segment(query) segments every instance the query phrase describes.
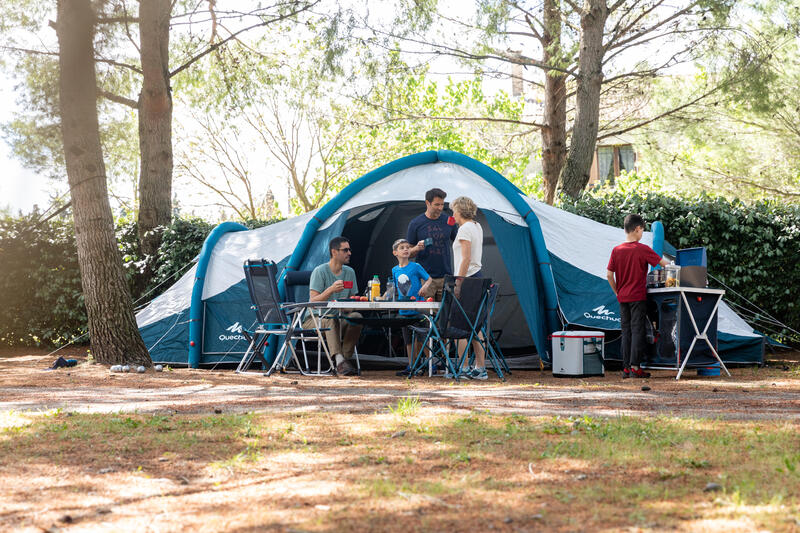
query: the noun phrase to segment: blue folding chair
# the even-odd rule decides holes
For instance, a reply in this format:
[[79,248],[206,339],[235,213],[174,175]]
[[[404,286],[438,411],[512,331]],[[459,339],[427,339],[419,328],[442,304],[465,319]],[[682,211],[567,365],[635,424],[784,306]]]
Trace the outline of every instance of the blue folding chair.
[[[440,362],[457,381],[463,374],[462,367],[464,362],[472,359],[472,341],[477,340],[486,320],[489,291],[493,281],[489,278],[477,278],[446,276],[444,282],[442,303],[435,317],[428,318],[428,325],[424,327],[412,326],[412,332],[415,340],[419,337],[423,338],[422,349],[415,355],[409,379],[432,361]],[[457,348],[457,340],[466,340],[465,349],[460,353]],[[426,348],[430,352],[425,356]]]
[[499,285],[493,282],[488,289],[487,300],[487,304],[484,309],[485,316],[481,316],[478,321],[481,326],[481,330],[483,338],[479,339],[483,346],[487,357],[491,362],[495,372],[501,380],[506,381],[504,374],[510,375],[511,371],[503,354],[500,348],[491,325],[491,320],[496,303],[499,291]]

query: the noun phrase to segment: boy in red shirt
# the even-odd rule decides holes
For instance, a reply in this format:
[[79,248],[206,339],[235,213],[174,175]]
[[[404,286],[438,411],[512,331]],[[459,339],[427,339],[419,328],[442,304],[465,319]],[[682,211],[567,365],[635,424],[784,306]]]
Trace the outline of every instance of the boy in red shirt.
[[665,259],[660,257],[648,246],[640,243],[644,230],[645,223],[641,215],[631,214],[624,219],[624,228],[627,241],[613,248],[607,268],[607,279],[620,304],[621,326],[622,335],[621,340],[623,360],[623,377],[647,378],[651,375],[639,368],[644,348],[646,331],[646,280],[648,265],[654,266],[658,264],[665,266],[670,263]]

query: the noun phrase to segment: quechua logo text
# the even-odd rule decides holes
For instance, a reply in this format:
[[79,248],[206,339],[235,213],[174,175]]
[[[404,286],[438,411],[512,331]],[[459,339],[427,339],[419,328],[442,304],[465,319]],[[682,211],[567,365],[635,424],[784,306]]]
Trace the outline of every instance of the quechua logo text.
[[621,321],[619,317],[614,316],[616,313],[607,309],[606,309],[604,305],[600,305],[590,310],[594,312],[594,314],[587,312],[584,313],[584,317],[589,319],[610,321],[617,322]]
[[245,340],[245,338],[242,334],[243,327],[238,321],[226,328],[225,327],[225,331],[230,332],[230,335],[223,334],[219,335],[219,341],[234,341]]

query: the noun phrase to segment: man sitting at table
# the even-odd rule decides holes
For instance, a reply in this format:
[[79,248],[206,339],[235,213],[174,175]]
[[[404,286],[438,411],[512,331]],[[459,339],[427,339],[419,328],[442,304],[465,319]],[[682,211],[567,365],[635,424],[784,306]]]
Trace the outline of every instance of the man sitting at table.
[[[398,266],[393,267],[392,274],[395,284],[397,296],[404,299],[418,298],[422,299],[431,291],[432,279],[421,265],[409,261],[411,246],[407,239],[402,238],[396,240],[392,246],[392,251],[398,262]],[[409,365],[403,370],[397,372],[397,376],[406,376],[410,374],[414,356],[422,348],[420,339],[412,349],[411,340],[412,336],[410,327],[405,326],[402,330],[409,361]],[[404,316],[413,316],[418,314],[412,310],[400,310],[398,314]]]
[[[343,299],[358,294],[355,271],[348,265],[351,255],[350,242],[344,237],[335,237],[329,242],[330,261],[316,267],[312,272],[309,285],[309,299],[313,302],[328,301],[334,299]],[[322,318],[321,326],[328,329],[325,333],[327,344],[335,362],[337,374],[347,376],[357,374],[356,369],[350,360],[353,356],[356,344],[361,334],[362,326],[348,322],[345,318],[361,318],[361,313],[349,312],[342,318]],[[305,319],[303,328],[314,328],[313,320],[310,316]]]

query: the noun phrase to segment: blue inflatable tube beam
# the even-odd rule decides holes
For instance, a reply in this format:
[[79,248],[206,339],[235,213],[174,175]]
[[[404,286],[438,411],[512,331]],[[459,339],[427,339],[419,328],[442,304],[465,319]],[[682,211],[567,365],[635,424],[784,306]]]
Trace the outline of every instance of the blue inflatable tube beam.
[[[664,243],[665,241],[664,228],[663,224],[659,221],[652,222],[651,230],[653,234],[653,244],[652,249],[662,258],[664,254]],[[660,268],[660,265],[655,267],[651,267],[651,270],[655,268]]]
[[203,303],[202,298],[206,274],[213,249],[221,237],[226,233],[249,230],[240,223],[230,222],[224,222],[213,229],[206,239],[199,254],[191,298],[189,318],[189,351],[188,360],[190,368],[199,368],[202,351],[202,331]]

